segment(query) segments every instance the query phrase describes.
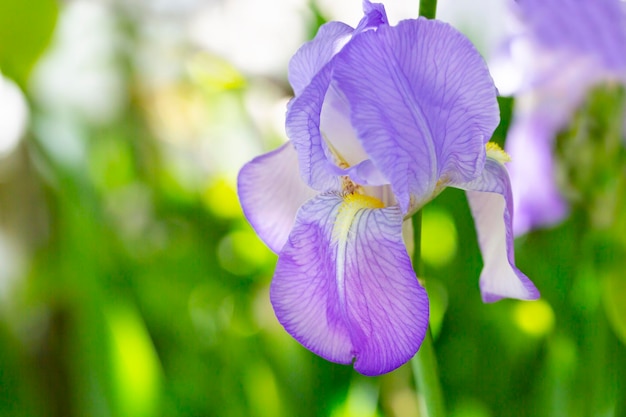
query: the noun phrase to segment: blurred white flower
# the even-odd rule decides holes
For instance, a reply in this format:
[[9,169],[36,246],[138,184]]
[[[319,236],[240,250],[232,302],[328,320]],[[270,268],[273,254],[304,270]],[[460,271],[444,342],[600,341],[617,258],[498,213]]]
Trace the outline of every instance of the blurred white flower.
[[31,87],[35,100],[47,110],[57,114],[66,113],[86,119],[88,123],[104,124],[118,116],[126,99],[124,82],[116,55],[120,41],[113,12],[103,3],[87,1],[74,1],[66,3],[61,12],[51,47],[38,64],[33,74]]
[[286,75],[286,64],[291,56],[307,38],[307,22],[310,12],[307,6],[307,0],[273,0],[269,2],[254,0],[229,0],[221,2],[212,2],[195,18],[190,27],[190,38],[197,44],[229,61],[239,69],[249,74],[272,75]]
[[10,80],[3,77],[0,72],[0,158],[9,155],[18,144],[24,133],[28,121],[29,113],[27,104],[23,94],[17,85]]
[[496,52],[512,23],[509,17],[508,11],[510,5],[508,1],[498,0],[438,0],[437,18],[449,23],[463,33],[470,39],[487,62]]

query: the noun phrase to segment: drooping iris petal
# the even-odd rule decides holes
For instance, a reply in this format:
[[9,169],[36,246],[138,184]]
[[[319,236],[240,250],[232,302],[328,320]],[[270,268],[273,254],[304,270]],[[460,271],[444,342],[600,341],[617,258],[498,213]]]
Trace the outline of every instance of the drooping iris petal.
[[469,203],[475,224],[484,265],[480,278],[480,285],[482,296],[484,302],[495,302],[502,298],[514,298],[528,300],[537,299],[540,295],[533,283],[515,266],[513,234],[512,229],[513,205],[510,183],[506,169],[503,164],[495,159],[488,157],[485,163],[485,169],[480,177],[471,182],[463,184],[452,184],[452,186],[466,190]]
[[247,163],[241,170],[238,177],[238,191],[240,202],[246,217],[258,235],[273,251],[278,253],[286,242],[295,220],[298,208],[307,200],[318,194],[301,181],[298,174],[298,165],[297,154],[289,142],[279,148],[271,152],[260,156]]
[[429,200],[440,178],[457,182],[466,182],[476,177],[482,169],[484,161],[484,147],[498,123],[499,115],[495,88],[484,62],[469,40],[447,24],[437,21],[421,19],[401,21],[396,27],[380,26],[377,31],[367,31],[352,39],[335,59],[333,78],[349,102],[351,113],[351,121],[365,150],[375,165],[390,182],[402,209],[407,211],[412,199],[422,203]]
[[552,151],[556,130],[549,127],[538,117],[532,117],[517,120],[510,130],[507,139],[507,152],[516,157],[508,164],[514,201],[515,213],[513,225],[514,234],[519,235],[527,232],[531,229],[554,224],[564,218],[568,210],[567,205],[561,195],[555,182],[555,170]]
[[341,24],[323,25],[314,40],[304,45],[296,54],[290,65],[289,79],[297,96],[289,103],[286,119],[286,128],[287,134],[298,152],[302,179],[310,186],[319,191],[326,191],[336,187],[335,161],[323,138],[320,130],[322,109],[330,84],[335,59],[342,46],[351,42],[365,32],[388,23],[383,6],[365,1],[364,6],[365,15],[357,27],[351,34],[346,33],[348,26]]
[[380,202],[372,198],[354,194],[343,197],[333,193],[321,195],[307,202],[298,213],[296,222],[287,243],[281,251],[270,291],[270,296],[278,319],[289,333],[307,348],[330,361],[348,364],[356,358],[354,365],[356,370],[367,375],[376,375],[391,371],[409,360],[417,351],[424,337],[428,321],[428,302],[425,290],[418,284],[402,239],[402,213],[398,207],[375,208]]

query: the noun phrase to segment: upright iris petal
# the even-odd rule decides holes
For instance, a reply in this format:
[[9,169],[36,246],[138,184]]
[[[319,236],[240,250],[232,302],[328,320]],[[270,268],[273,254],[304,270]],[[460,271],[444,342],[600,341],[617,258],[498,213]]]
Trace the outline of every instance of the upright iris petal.
[[410,359],[419,349],[428,326],[428,299],[415,274],[403,238],[404,220],[449,185],[468,190],[485,264],[480,280],[484,301],[494,301],[502,297],[535,298],[539,295],[530,281],[514,265],[511,225],[512,211],[508,174],[502,163],[493,161],[484,147],[499,121],[495,87],[483,61],[469,41],[452,27],[441,22],[422,19],[407,20],[389,27],[383,6],[365,1],[363,18],[355,29],[335,21],[322,26],[316,37],[295,54],[288,69],[295,96],[287,107],[286,128],[289,142],[277,150],[257,158],[242,168],[239,177],[239,193],[244,213],[261,238],[279,255],[269,294],[277,317],[286,330],[304,346],[330,361],[351,364],[362,374],[376,375],[393,370]]
[[484,147],[499,121],[498,109],[493,84],[483,60],[468,40],[448,24],[421,19],[401,21],[396,27],[382,26],[375,32],[365,33],[348,44],[337,59],[334,75],[351,108],[351,121],[365,150],[374,164],[389,180],[403,210],[408,211],[410,206],[419,206],[430,200],[435,192],[439,181],[466,181],[479,175],[483,167],[485,152]]

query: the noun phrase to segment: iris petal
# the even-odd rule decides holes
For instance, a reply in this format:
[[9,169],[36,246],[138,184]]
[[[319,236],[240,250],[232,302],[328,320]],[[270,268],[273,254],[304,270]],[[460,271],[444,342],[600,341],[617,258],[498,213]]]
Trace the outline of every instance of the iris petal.
[[241,170],[238,177],[238,193],[245,216],[261,239],[275,252],[279,252],[287,240],[290,231],[294,223],[297,210],[304,202],[317,194],[314,190],[310,189],[298,176],[298,164],[297,155],[291,143],[286,143],[281,147],[269,153],[260,156],[245,165]]
[[508,165],[514,200],[515,214],[513,227],[515,235],[520,235],[534,228],[552,225],[562,220],[568,212],[567,204],[558,190],[555,180],[556,176],[552,154],[552,148],[556,129],[550,128],[537,117],[518,118],[509,131],[507,139],[507,151],[515,157]]
[[289,103],[286,119],[286,130],[299,155],[301,177],[308,185],[319,191],[327,191],[337,188],[334,159],[323,138],[320,130],[322,109],[331,81],[335,58],[345,44],[351,42],[362,33],[387,23],[387,19],[383,6],[365,1],[364,6],[365,15],[355,30],[348,34],[349,26],[341,24],[324,25],[313,40],[300,49],[290,64],[290,80],[297,96]]
[[289,63],[288,78],[296,96],[300,94],[313,78],[330,60],[351,36],[354,29],[346,24],[339,22],[328,22],[320,27],[317,34],[313,40],[303,45],[292,58]]
[[493,302],[505,297],[530,300],[539,298],[539,293],[532,282],[515,266],[512,225],[513,209],[510,183],[507,171],[503,164],[496,160],[488,157],[482,175],[474,181],[463,184],[453,184],[452,186],[467,190],[467,196],[475,223],[484,265],[480,278],[480,285],[483,301],[488,302]]
[[623,70],[626,66],[626,32],[624,28],[625,19],[622,6],[618,0],[595,0],[591,1],[565,0],[523,0],[516,3],[521,18],[528,27],[535,40],[545,48],[553,50],[565,50],[574,54],[592,56],[596,59],[606,68],[612,70]]
[[402,239],[402,213],[398,207],[372,208],[371,197],[344,197],[334,194],[323,194],[307,202],[298,213],[296,222],[287,242],[280,254],[270,294],[277,317],[289,333],[307,348],[330,361],[347,364],[356,359],[354,366],[357,371],[367,375],[376,375],[391,371],[409,360],[417,351],[424,337],[428,322],[428,302],[425,290],[418,284]]
[[396,27],[380,26],[377,31],[368,31],[355,38],[338,54],[334,67],[333,78],[349,102],[351,113],[351,121],[365,150],[381,173],[389,180],[403,210],[407,211],[412,199],[422,203],[430,199],[439,179],[443,177],[455,182],[466,182],[478,176],[484,163],[484,145],[498,124],[499,116],[495,87],[484,62],[469,40],[447,24],[421,18],[400,22]]

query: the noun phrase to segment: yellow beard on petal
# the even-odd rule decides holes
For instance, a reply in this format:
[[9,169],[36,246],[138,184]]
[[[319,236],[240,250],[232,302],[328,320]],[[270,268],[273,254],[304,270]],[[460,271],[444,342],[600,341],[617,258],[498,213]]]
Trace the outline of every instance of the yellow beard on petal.
[[333,229],[333,239],[341,241],[346,239],[350,230],[352,224],[358,212],[362,209],[377,209],[384,208],[384,203],[377,198],[357,193],[351,193],[343,196],[343,202],[339,208]]
[[503,164],[511,161],[510,157],[497,143],[491,142],[486,143],[486,149],[487,157],[495,160],[501,164]]
[[343,194],[343,201],[340,206],[333,226],[332,237],[333,242],[337,244],[336,265],[336,280],[340,304],[344,306],[345,298],[345,274],[347,245],[349,237],[353,224],[358,223],[359,218],[363,213],[363,209],[379,209],[384,208],[384,203],[376,198],[355,192]]

